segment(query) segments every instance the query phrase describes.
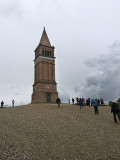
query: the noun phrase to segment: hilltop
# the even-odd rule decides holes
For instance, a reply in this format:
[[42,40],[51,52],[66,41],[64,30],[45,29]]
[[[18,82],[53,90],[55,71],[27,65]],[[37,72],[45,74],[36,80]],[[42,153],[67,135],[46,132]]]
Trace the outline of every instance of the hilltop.
[[99,109],[100,114],[95,116],[93,107],[89,107],[85,106],[83,111],[80,111],[79,106],[68,104],[61,104],[61,108],[57,108],[57,104],[30,104],[30,105],[15,107],[4,108],[0,108],[0,159],[3,160],[51,160],[98,160],[120,159],[119,145],[120,139],[120,121],[116,125],[113,120],[113,116],[110,112],[110,106],[100,106]]

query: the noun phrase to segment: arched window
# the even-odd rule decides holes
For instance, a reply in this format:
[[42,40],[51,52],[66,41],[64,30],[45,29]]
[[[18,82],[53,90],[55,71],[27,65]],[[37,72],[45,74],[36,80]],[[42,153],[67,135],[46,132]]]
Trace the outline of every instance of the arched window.
[[47,50],[45,50],[45,57],[47,54]]
[[47,50],[43,49],[42,51],[42,55],[45,56],[51,56],[52,54],[53,53],[49,50]]
[[44,50],[42,50],[42,55],[44,55]]
[[47,51],[47,56],[49,56],[49,51]]

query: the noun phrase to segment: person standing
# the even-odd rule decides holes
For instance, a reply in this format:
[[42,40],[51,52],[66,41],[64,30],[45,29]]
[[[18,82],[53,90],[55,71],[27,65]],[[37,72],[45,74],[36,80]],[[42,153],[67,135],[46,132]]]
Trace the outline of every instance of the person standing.
[[101,104],[104,104],[104,100],[102,98],[101,100]]
[[3,106],[4,102],[2,100],[1,104],[1,108],[3,108]]
[[15,102],[13,98],[12,103],[12,107],[14,107],[14,104]]
[[85,99],[82,97],[81,101],[82,99],[82,105],[84,108],[85,103]]
[[80,97],[79,100],[80,109],[82,112],[82,99]]
[[78,105],[79,105],[79,101],[78,97],[76,98],[77,104]]
[[100,106],[100,99],[96,100],[98,101],[98,106]]
[[90,108],[90,98],[88,98],[88,105]]
[[58,105],[58,108],[60,108],[60,99],[61,98],[57,97],[56,101]]
[[116,114],[118,116],[119,122],[120,120],[120,111],[118,106],[117,103],[113,102],[111,106],[111,113],[113,113],[114,122],[117,123],[117,121]]
[[74,106],[74,98],[72,98],[72,103]]
[[100,113],[98,111],[98,103],[96,99],[93,99],[92,101],[93,107],[94,105],[95,114],[96,114]]
[[68,103],[70,104],[70,99],[68,99]]

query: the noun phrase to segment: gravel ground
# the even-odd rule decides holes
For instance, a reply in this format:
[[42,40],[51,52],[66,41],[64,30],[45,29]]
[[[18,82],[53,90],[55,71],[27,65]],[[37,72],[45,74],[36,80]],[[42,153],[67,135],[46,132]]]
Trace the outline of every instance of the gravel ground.
[[31,105],[15,107],[4,108],[0,108],[0,160],[120,160],[120,121],[116,125],[113,120],[113,116],[110,112],[110,106],[99,106],[99,115],[95,115],[93,107],[85,107],[81,112],[79,106],[67,104],[61,104],[61,108],[57,108],[57,104],[31,104]]

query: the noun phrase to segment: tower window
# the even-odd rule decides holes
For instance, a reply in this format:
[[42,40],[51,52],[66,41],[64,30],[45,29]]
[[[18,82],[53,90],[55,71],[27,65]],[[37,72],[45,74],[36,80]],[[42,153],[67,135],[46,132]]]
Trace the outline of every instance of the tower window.
[[42,50],[42,55],[44,55],[44,50]]
[[42,51],[42,55],[45,56],[51,56],[52,54],[53,53],[49,50],[47,50],[43,49]]
[[47,56],[49,56],[49,51],[47,51]]
[[45,57],[47,55],[47,51],[45,49]]

